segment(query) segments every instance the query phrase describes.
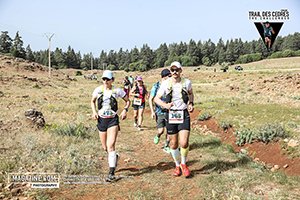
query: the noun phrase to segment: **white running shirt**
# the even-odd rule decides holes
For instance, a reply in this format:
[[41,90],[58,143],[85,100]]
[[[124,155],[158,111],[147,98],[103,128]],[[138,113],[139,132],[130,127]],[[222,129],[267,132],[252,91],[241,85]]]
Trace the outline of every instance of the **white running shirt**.
[[[185,78],[183,84],[182,82],[176,83],[173,82],[173,78],[169,78],[161,83],[161,85],[157,93],[158,94],[163,96],[168,94],[170,91],[170,86],[172,86],[173,93],[172,94],[172,101],[174,105],[170,109],[181,110],[187,109],[187,103],[186,105],[183,101],[181,92],[183,87],[183,85],[186,89],[188,91],[192,89],[192,85],[190,80]],[[183,81],[183,78],[181,78],[182,79]]]

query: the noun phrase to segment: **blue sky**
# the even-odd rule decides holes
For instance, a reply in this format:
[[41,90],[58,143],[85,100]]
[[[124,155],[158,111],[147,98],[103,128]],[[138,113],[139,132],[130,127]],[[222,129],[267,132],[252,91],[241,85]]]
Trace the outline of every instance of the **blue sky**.
[[160,43],[187,42],[191,39],[204,41],[210,38],[216,43],[221,36],[224,40],[240,37],[244,40],[258,39],[259,35],[252,21],[248,20],[248,11],[253,10],[278,10],[288,8],[290,15],[290,19],[284,23],[279,35],[286,35],[296,32],[300,32],[300,1],[296,0],[218,0],[201,1],[197,0],[153,0],[149,1],[135,0],[47,0],[0,0],[0,31],[7,30],[13,39],[17,30],[21,34],[25,48],[29,43],[33,50],[47,49],[48,43],[45,33],[54,33],[52,48],[58,47],[66,50],[68,45],[82,53],[92,52],[94,56],[99,56],[101,50],[109,51],[110,49],[117,50],[121,48],[126,49],[139,48],[146,43],[153,49],[159,48]]

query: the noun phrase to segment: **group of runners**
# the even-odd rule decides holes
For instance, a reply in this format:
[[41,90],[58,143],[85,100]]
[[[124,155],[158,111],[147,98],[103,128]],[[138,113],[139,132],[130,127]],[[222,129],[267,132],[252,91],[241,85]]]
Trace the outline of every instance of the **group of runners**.
[[156,119],[157,132],[154,138],[154,143],[158,144],[166,128],[166,140],[164,146],[164,150],[170,154],[174,160],[175,164],[174,176],[181,176],[190,177],[190,171],[186,164],[189,147],[190,123],[190,117],[189,113],[194,111],[193,103],[194,99],[191,82],[189,79],[181,77],[182,67],[180,63],[176,61],[171,64],[169,69],[163,69],[161,72],[161,80],[156,82],[153,86],[149,94],[141,76],[138,76],[133,80],[132,76],[124,78],[124,89],[113,87],[114,77],[113,72],[108,70],[104,71],[102,77],[102,84],[95,89],[92,95],[91,104],[94,119],[96,120],[102,147],[108,153],[108,158],[109,172],[106,181],[110,182],[115,180],[115,172],[119,157],[115,149],[116,138],[120,129],[119,122],[117,98],[121,98],[125,101],[125,105],[123,109],[120,113],[120,117],[122,120],[126,119],[131,102],[128,97],[132,97],[132,104],[134,112],[134,126],[139,130],[141,130],[146,99],[149,98],[149,105],[151,112],[151,117]]

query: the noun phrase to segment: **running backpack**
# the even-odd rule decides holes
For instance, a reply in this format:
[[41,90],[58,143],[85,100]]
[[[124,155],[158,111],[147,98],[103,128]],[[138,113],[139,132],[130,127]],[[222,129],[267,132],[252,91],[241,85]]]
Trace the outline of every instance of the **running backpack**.
[[[143,84],[142,88],[143,86],[143,92],[142,96],[144,99],[147,92],[145,87]],[[138,85],[136,83],[135,94],[140,94]]]
[[[184,103],[187,104],[189,100],[188,93],[186,86],[186,79],[184,78],[182,78],[181,83],[182,86],[181,97]],[[166,96],[166,103],[168,103],[172,102],[173,85],[173,83],[170,79],[168,82],[168,94]]]
[[[117,112],[118,108],[116,97],[115,99],[113,95],[112,96],[113,92],[115,95],[116,93],[117,92],[115,88],[113,86],[112,91],[112,93],[110,97],[110,106],[113,111]],[[99,86],[101,87],[100,89],[99,96],[97,100],[98,100],[98,109],[99,111],[102,107],[103,101],[104,92],[104,88],[103,86]]]

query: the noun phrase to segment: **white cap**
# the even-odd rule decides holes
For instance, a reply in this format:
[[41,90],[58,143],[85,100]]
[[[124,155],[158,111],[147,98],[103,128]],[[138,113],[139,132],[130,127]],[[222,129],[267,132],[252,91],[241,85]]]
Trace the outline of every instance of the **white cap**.
[[103,73],[102,78],[105,78],[103,77],[110,79],[114,78],[113,77],[113,72],[109,70],[105,70]]
[[177,68],[181,69],[182,68],[181,64],[177,61],[175,61],[171,63],[170,67],[176,66]]

